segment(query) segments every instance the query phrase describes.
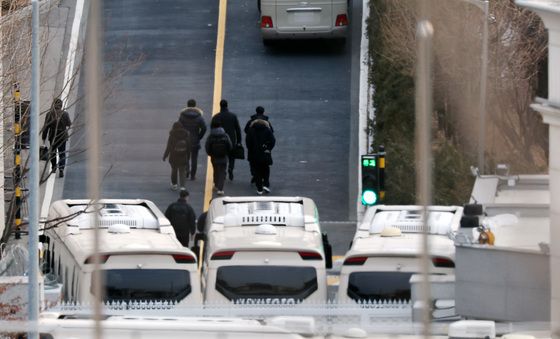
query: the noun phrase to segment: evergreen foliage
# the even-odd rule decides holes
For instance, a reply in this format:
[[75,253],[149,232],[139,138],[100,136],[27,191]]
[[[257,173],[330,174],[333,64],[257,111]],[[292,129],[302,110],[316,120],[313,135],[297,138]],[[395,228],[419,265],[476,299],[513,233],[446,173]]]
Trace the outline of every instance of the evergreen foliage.
[[[415,204],[416,179],[415,164],[415,98],[414,79],[409,75],[414,73],[384,56],[383,31],[376,17],[384,15],[384,0],[371,0],[370,5],[370,13],[368,25],[368,31],[370,39],[370,54],[371,58],[370,79],[375,89],[374,97],[375,119],[369,123],[369,133],[373,134],[373,148],[384,144],[386,152],[386,195],[385,204]],[[432,149],[434,166],[433,177],[433,203],[445,205],[466,203],[469,198],[473,182],[469,167],[473,162],[463,153],[458,145],[441,130],[434,124]],[[439,123],[447,128],[449,123]]]

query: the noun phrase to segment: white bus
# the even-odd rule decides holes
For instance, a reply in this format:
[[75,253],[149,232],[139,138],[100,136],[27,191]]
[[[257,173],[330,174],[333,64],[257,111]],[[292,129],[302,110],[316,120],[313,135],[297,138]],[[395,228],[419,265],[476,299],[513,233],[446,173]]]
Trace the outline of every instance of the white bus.
[[[105,315],[101,323],[102,329],[102,338],[107,339],[162,339],[181,339],[185,338],[208,339],[222,338],[227,339],[301,339],[305,338],[314,339],[325,338],[321,335],[316,335],[315,323],[312,317],[271,317],[264,319],[253,319],[226,317],[181,317],[170,315],[152,316],[129,315]],[[95,324],[90,316],[54,313],[43,313],[39,321],[40,339],[76,338],[95,338]],[[27,337],[25,333],[20,332],[18,338]]]
[[348,14],[348,0],[258,0],[258,4],[261,15],[261,20],[260,25],[263,42],[266,44],[272,40],[281,39],[321,38],[336,39],[343,41],[346,37],[349,23]]
[[173,227],[153,202],[146,200],[100,200],[97,205],[92,205],[90,200],[59,200],[51,205],[41,239],[44,243],[43,269],[54,274],[63,285],[63,299],[69,301],[87,302],[94,300],[92,292],[94,213],[96,213],[100,236],[101,269],[104,274],[104,299],[109,302],[150,301],[163,301],[193,303],[202,303],[199,277],[196,257],[192,251],[182,246],[176,237]]
[[207,239],[202,271],[203,275],[202,281],[205,302],[242,302],[287,303],[325,302],[327,294],[326,274],[325,269],[331,263],[329,242],[321,233],[316,205],[311,199],[298,197],[226,197],[213,200],[209,208],[206,223]]
[[[356,302],[410,300],[411,296],[410,278],[414,274],[420,273],[420,258],[422,251],[422,206],[389,206],[379,205],[368,208],[363,220],[359,225],[350,249],[344,257],[340,275],[338,294],[337,300],[341,303],[352,303]],[[428,227],[431,263],[430,274],[454,274],[455,245],[449,234],[458,230],[463,212],[463,208],[458,206],[429,206],[427,222]]]

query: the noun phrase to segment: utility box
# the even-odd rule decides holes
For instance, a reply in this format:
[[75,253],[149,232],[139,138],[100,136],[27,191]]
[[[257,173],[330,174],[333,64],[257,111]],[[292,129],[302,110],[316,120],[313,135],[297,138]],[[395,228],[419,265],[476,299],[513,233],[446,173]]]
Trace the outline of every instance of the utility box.
[[[510,175],[506,173],[477,177],[471,196],[471,203],[482,204],[485,213],[480,218],[481,225],[486,223],[495,236],[494,246],[481,244],[475,241],[455,238],[455,274],[456,278],[455,297],[457,313],[462,316],[502,321],[550,321],[550,259],[549,255],[550,229],[550,197],[549,178],[545,175]],[[503,165],[500,170],[508,167]]]
[[461,316],[502,321],[550,321],[550,281],[549,256],[541,252],[532,250],[515,250],[493,247],[485,245],[456,245],[456,261],[455,304],[457,313]]

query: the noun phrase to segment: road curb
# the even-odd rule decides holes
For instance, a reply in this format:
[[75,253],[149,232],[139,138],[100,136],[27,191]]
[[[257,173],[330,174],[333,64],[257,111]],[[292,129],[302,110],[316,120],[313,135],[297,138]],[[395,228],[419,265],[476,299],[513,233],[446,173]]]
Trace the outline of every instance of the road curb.
[[[369,38],[367,32],[367,21],[369,17],[369,0],[363,0],[362,9],[361,42],[360,47],[360,65],[359,108],[358,131],[358,149],[359,155],[363,154],[367,154],[370,150],[371,141],[369,139],[369,135],[367,131],[368,123],[368,118],[370,118],[370,111],[372,115],[370,119],[374,119],[374,112],[372,96],[374,91],[373,84],[369,84],[369,72],[371,60],[369,53]],[[364,206],[360,203],[359,194],[361,191],[361,180],[357,180],[358,188],[358,196],[355,197],[357,206],[357,220],[361,221],[365,212]],[[361,178],[361,167],[358,165],[358,179]]]

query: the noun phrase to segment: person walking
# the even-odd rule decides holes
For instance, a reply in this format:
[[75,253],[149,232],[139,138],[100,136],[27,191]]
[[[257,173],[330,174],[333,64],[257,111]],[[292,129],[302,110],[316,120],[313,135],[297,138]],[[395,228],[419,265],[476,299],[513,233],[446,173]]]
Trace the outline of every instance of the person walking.
[[[269,121],[269,117],[265,115],[265,109],[261,106],[257,106],[256,109],[256,114],[252,115],[249,120],[246,124],[244,130],[244,131],[246,135],[247,136],[250,126],[253,121],[258,119],[267,121],[270,129],[273,133],[274,132],[273,128],[270,122]],[[251,180],[251,184],[255,183],[255,176],[254,171],[252,166],[250,166]]]
[[190,133],[191,139],[191,149],[190,156],[187,160],[187,175],[191,180],[195,180],[197,168],[198,151],[201,147],[200,143],[207,130],[206,124],[203,118],[203,112],[200,108],[196,107],[197,102],[193,99],[189,99],[187,103],[187,107],[180,112],[179,121],[186,130]]
[[175,232],[177,238],[184,247],[188,247],[189,245],[190,236],[194,234],[196,230],[196,215],[193,209],[188,202],[189,193],[186,189],[180,191],[178,200],[170,204],[166,210],[165,215],[169,220]]
[[[66,161],[66,144],[68,140],[68,130],[71,126],[71,121],[68,113],[62,109],[63,107],[62,99],[56,98],[53,102],[52,106],[46,116],[44,125],[42,131],[42,141],[45,145],[47,137],[50,143],[49,152],[49,158],[51,162],[51,169],[52,173],[56,173],[57,167],[59,171],[59,177],[63,178]],[[57,154],[58,156],[58,163],[57,160]]]
[[[241,131],[237,116],[233,113],[229,111],[228,106],[227,100],[222,99],[220,102],[220,112],[213,116],[212,121],[216,120],[220,120],[223,128],[229,137],[232,147],[240,147],[242,142]],[[235,164],[235,160],[233,152],[229,152],[228,157],[228,171],[229,179],[233,181],[234,177],[233,172]]]
[[163,157],[164,162],[168,156],[171,167],[171,190],[177,190],[177,176],[179,176],[179,183],[181,190],[186,189],[187,167],[187,160],[190,156],[191,149],[192,151],[190,133],[184,128],[180,122],[175,122],[170,130],[166,148]]
[[226,174],[226,169],[228,162],[228,156],[232,149],[232,145],[228,135],[223,128],[220,120],[211,120],[211,130],[205,144],[206,153],[210,156],[213,169],[213,175],[214,187],[217,191],[218,195],[224,195],[224,185]]
[[254,173],[255,183],[257,187],[257,194],[262,196],[263,192],[270,193],[270,184],[269,180],[270,174],[270,166],[273,162],[271,152],[275,145],[275,138],[268,121],[260,119],[255,119],[249,126],[246,141],[248,157],[248,160]]

